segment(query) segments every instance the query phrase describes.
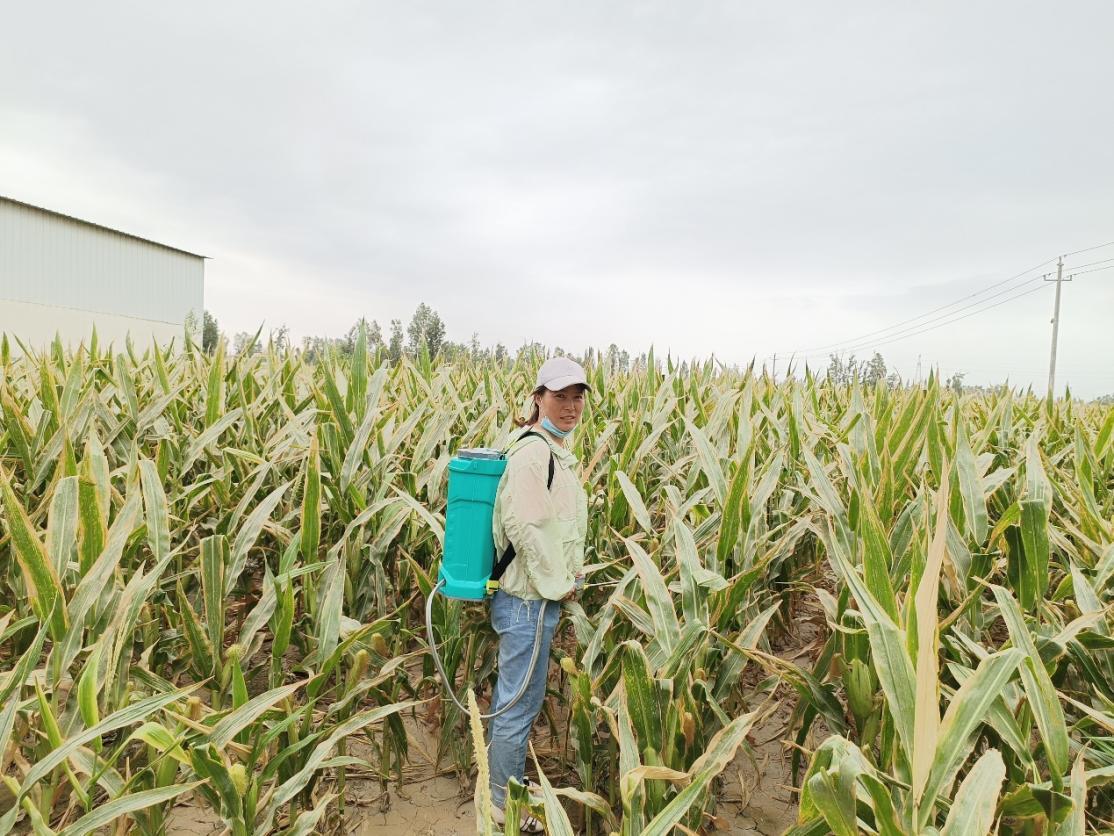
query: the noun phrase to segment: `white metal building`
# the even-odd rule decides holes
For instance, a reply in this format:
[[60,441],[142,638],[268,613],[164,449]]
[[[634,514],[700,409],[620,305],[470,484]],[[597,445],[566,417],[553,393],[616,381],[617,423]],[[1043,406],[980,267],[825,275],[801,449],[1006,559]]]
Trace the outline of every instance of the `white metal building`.
[[13,335],[37,350],[46,347],[58,333],[66,344],[75,345],[90,338],[94,325],[102,345],[112,342],[121,347],[129,334],[138,349],[157,339],[162,344],[174,338],[180,346],[186,321],[192,311],[200,328],[204,307],[204,256],[8,198],[0,195],[0,331]]

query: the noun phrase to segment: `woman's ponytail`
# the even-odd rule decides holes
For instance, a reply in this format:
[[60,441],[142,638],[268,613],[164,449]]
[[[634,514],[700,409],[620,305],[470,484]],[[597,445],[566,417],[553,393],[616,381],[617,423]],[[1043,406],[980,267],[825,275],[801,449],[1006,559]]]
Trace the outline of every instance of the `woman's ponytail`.
[[529,419],[514,418],[514,422],[517,427],[521,428],[532,425],[537,423],[540,417],[540,406],[538,400],[544,393],[546,389],[544,386],[540,386],[532,391],[533,410]]

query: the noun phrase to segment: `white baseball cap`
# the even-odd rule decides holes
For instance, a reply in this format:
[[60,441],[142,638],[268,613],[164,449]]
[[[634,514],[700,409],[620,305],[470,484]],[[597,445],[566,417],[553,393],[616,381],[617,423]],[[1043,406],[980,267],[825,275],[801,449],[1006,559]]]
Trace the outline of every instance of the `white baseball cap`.
[[557,356],[546,361],[539,369],[536,386],[539,388],[543,387],[552,391],[558,391],[572,385],[581,385],[590,390],[584,367],[567,357]]

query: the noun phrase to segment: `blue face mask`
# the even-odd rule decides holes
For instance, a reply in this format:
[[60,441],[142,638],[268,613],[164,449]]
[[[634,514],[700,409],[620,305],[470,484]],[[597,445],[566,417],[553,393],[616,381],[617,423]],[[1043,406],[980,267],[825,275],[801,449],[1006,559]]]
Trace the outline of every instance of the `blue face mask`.
[[554,425],[547,416],[542,418],[541,425],[547,432],[559,438],[564,438],[571,434],[571,430],[565,431],[561,430]]

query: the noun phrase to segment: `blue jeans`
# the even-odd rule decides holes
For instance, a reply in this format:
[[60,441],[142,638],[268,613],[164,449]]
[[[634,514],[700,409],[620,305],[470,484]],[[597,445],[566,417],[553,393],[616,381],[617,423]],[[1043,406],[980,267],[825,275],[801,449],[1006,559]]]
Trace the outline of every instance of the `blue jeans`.
[[543,602],[546,606],[537,660],[530,682],[520,700],[506,712],[490,720],[488,753],[490,768],[490,784],[493,803],[500,808],[505,806],[506,786],[509,778],[523,779],[529,733],[543,705],[548,671],[550,646],[560,615],[561,603],[556,601],[527,600],[496,590],[491,603],[491,622],[499,637],[498,676],[492,702],[492,711],[497,711],[515,696],[522,684],[532,655],[539,616]]

